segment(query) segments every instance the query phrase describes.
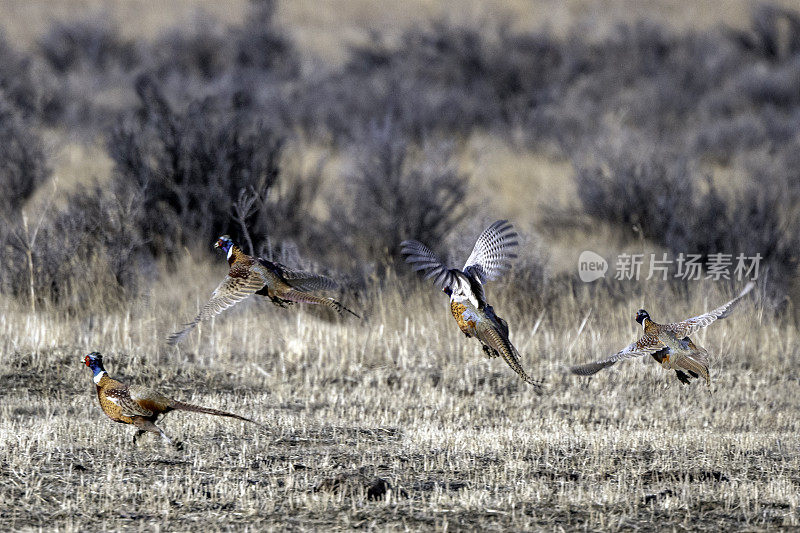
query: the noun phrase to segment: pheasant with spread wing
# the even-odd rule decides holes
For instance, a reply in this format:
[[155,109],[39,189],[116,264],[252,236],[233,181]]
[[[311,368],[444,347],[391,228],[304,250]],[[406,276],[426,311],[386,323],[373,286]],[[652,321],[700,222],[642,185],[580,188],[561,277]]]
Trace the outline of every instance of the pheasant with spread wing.
[[327,277],[303,271],[291,269],[277,262],[272,262],[262,258],[254,258],[244,253],[227,235],[222,235],[216,242],[214,247],[226,253],[230,268],[228,274],[213,293],[211,299],[205,304],[196,317],[181,330],[168,337],[168,344],[178,344],[199,322],[213,317],[232,306],[254,294],[269,297],[274,304],[283,307],[296,302],[321,305],[325,306],[341,315],[345,311],[359,318],[359,316],[332,297],[325,296],[321,293],[337,289],[338,284]]
[[653,321],[646,310],[640,309],[634,317],[637,322],[642,325],[644,333],[640,339],[610,357],[590,363],[572,367],[571,370],[574,374],[588,376],[612,365],[621,360],[650,355],[666,369],[675,369],[678,379],[686,385],[694,378],[703,377],[708,387],[710,385],[708,353],[704,348],[697,346],[689,337],[700,329],[707,327],[715,321],[729,316],[736,304],[753,289],[755,283],[749,282],[737,297],[710,312],[679,322],[667,324],[660,324]]
[[500,220],[489,226],[479,237],[463,269],[449,268],[425,245],[415,239],[401,242],[401,252],[415,271],[424,271],[426,280],[432,278],[435,284],[450,297],[450,310],[465,337],[475,337],[480,341],[487,358],[502,356],[506,362],[523,380],[541,393],[541,383],[529,377],[521,365],[519,353],[510,341],[508,323],[497,315],[486,300],[483,284],[496,279],[510,268],[510,260],[516,257],[512,250],[518,245],[516,232],[508,221]]

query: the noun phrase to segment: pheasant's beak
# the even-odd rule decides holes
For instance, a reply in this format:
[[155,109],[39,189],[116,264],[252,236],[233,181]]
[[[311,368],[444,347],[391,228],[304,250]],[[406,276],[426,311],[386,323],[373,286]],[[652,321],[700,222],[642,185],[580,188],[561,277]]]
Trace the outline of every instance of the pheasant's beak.
[[213,248],[218,249],[216,248],[220,248],[221,244],[219,240],[217,241],[216,241],[213,247]]

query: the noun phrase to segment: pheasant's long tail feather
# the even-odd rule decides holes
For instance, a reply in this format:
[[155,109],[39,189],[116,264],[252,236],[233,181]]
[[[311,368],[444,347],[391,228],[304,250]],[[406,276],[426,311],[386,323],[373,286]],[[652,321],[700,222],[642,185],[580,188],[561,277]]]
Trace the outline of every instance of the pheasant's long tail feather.
[[358,314],[346,307],[334,298],[318,296],[293,290],[282,295],[283,298],[291,301],[303,303],[316,304],[326,306],[341,315],[344,310],[358,318],[362,318]]
[[519,353],[510,341],[493,328],[488,328],[484,334],[485,340],[489,343],[491,348],[497,351],[502,357],[511,369],[517,373],[523,381],[533,386],[535,391],[541,395],[543,391],[542,382],[534,379],[529,376],[522,367],[520,360]]
[[237,415],[232,413],[210,408],[195,405],[178,401],[173,401],[170,406],[174,409],[183,411],[196,412],[218,416],[234,418],[240,420],[250,422],[261,426],[261,424],[251,419]]

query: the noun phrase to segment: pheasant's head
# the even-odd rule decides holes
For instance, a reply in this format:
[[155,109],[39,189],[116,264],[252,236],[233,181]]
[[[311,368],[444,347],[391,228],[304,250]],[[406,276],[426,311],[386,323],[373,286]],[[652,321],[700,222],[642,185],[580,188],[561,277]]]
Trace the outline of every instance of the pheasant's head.
[[102,375],[105,371],[103,366],[102,355],[98,352],[92,352],[84,357],[84,364],[88,367],[93,371],[95,377]]
[[231,240],[230,236],[226,235],[221,235],[214,245],[215,250],[218,248],[223,250],[227,254],[234,245],[233,241]]
[[649,315],[647,311],[643,309],[640,309],[635,316],[635,320],[643,326],[644,326],[644,321],[645,319],[649,319],[651,320]]

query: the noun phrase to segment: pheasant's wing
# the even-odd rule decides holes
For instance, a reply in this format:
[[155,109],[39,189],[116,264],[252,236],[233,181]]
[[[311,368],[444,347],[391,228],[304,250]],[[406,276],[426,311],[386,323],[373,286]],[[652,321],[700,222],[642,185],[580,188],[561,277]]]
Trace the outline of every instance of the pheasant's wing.
[[456,283],[456,276],[453,270],[448,268],[429,248],[420,242],[415,240],[406,240],[401,243],[401,253],[405,256],[405,261],[411,265],[414,271],[423,271],[425,275],[425,279],[433,278],[434,283],[442,290],[446,288],[452,289]]
[[133,385],[129,387],[129,392],[131,399],[135,401],[140,407],[156,412],[161,412],[170,407],[173,402],[171,399],[150,388]]
[[302,292],[325,291],[336,291],[339,287],[337,282],[325,276],[320,275],[300,270],[294,270],[279,264],[275,264],[279,267],[281,275],[288,285],[297,290]]
[[212,294],[211,298],[203,307],[196,317],[182,330],[171,335],[168,339],[168,344],[173,345],[181,340],[201,321],[215,316],[223,311],[248,297],[264,287],[266,281],[260,272],[254,269],[248,269],[244,275],[234,277],[228,274]]
[[751,291],[755,284],[752,280],[745,287],[739,295],[735,298],[721,306],[707,313],[679,322],[666,325],[666,329],[673,332],[677,337],[687,337],[699,330],[708,326],[716,320],[725,318],[730,314],[737,303],[746,295]]
[[513,225],[506,220],[498,220],[484,230],[478,238],[474,247],[464,266],[464,271],[474,273],[482,284],[496,279],[503,273],[510,268],[510,261],[518,256],[511,251],[518,245],[517,234],[513,229]]
[[591,375],[614,364],[620,360],[654,354],[664,348],[665,344],[663,343],[654,335],[645,334],[644,336],[624,349],[605,359],[582,365],[573,366],[570,370],[573,373],[579,375]]
[[588,376],[596,373],[603,369],[613,365],[616,363],[616,359],[607,359],[581,365],[574,366],[570,368],[571,372],[578,375]]
[[137,416],[149,417],[153,415],[153,411],[146,408],[141,405],[130,396],[128,388],[112,388],[105,391],[105,397],[120,407],[122,415],[130,417]]
[[542,383],[528,376],[521,364],[520,360],[519,353],[506,336],[495,327],[487,327],[478,329],[477,336],[480,341],[493,349],[500,354],[512,370],[513,370],[527,383],[533,386],[538,393],[542,393]]

